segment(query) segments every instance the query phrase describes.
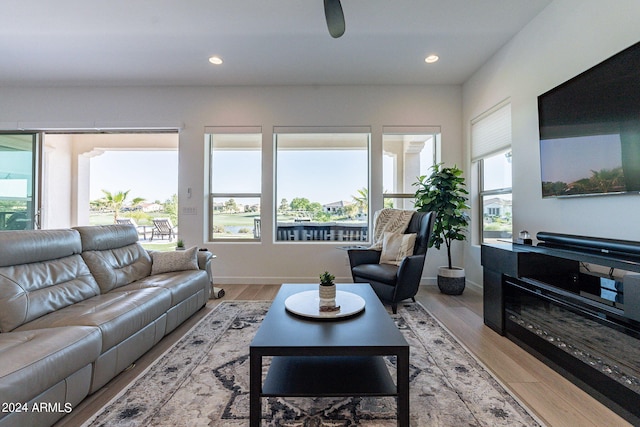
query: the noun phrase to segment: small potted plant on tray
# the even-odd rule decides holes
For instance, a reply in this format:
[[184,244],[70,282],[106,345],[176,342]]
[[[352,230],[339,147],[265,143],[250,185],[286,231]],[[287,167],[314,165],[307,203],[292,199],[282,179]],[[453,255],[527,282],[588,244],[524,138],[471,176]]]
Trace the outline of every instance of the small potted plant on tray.
[[320,274],[320,287],[319,285],[320,309],[322,311],[330,311],[336,307],[336,287],[334,282],[335,276],[331,274],[327,271],[323,272],[325,273]]

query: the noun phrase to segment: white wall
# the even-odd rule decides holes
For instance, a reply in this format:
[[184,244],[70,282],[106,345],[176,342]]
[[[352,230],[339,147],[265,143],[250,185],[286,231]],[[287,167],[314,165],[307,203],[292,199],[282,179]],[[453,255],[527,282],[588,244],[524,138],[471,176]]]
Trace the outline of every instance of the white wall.
[[[180,236],[189,245],[205,246],[216,254],[214,273],[217,283],[278,283],[284,281],[316,281],[320,271],[331,270],[340,280],[350,278],[345,252],[337,249],[338,244],[275,244],[268,238],[273,218],[273,155],[271,134],[274,126],[370,126],[372,131],[371,209],[382,208],[382,127],[395,125],[406,126],[442,126],[442,161],[453,164],[462,162],[462,88],[458,86],[341,86],[285,87],[140,87],[104,88],[98,87],[0,88],[0,128],[9,129],[29,128],[34,129],[180,127],[179,158],[179,208],[196,208],[196,215],[180,215]],[[262,223],[263,243],[206,243],[205,217],[207,205],[204,134],[204,126],[263,126],[263,176]],[[445,254],[430,249],[424,274],[425,279],[435,277],[438,265],[445,263]],[[192,188],[193,198],[186,198],[187,188]]]
[[[640,241],[640,225],[636,219],[640,203],[640,196],[609,196],[562,199],[541,199],[537,115],[537,96],[545,92],[640,40],[640,0],[555,0],[511,41],[506,45],[463,86],[463,118],[466,163],[469,167],[468,147],[470,120],[502,100],[510,98],[512,103],[513,161],[513,205],[514,233],[525,228],[533,234],[543,231]],[[468,278],[479,283],[481,279],[479,247],[468,243],[465,259]]]

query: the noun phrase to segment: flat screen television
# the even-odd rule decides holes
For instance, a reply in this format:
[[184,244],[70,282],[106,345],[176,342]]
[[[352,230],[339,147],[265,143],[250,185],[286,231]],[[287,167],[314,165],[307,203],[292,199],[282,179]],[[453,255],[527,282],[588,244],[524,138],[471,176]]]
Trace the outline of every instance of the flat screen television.
[[640,193],[640,46],[639,42],[588,70],[538,97],[542,197],[562,197],[594,195]]

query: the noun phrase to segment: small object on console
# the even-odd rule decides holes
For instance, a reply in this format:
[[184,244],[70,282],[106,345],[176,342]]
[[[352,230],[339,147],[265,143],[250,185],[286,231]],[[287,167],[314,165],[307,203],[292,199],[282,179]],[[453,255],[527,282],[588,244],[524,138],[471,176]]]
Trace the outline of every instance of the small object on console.
[[530,234],[527,230],[523,230],[519,232],[519,237],[513,241],[516,243],[521,244],[532,245],[532,240]]

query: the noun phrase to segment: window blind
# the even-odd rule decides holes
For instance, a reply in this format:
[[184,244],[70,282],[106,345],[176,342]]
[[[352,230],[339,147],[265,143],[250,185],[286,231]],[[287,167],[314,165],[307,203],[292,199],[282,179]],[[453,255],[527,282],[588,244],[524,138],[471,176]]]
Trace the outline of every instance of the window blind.
[[477,161],[486,156],[506,149],[511,146],[511,103],[503,103],[483,114],[475,119],[471,121],[471,155],[472,161]]

